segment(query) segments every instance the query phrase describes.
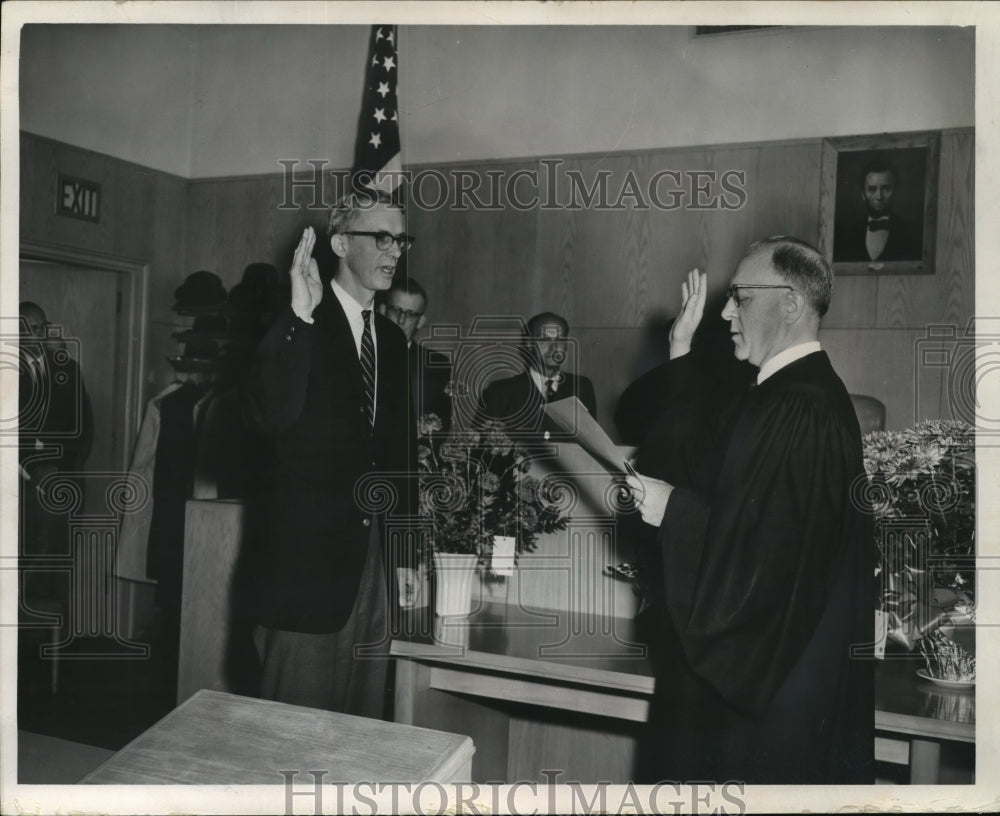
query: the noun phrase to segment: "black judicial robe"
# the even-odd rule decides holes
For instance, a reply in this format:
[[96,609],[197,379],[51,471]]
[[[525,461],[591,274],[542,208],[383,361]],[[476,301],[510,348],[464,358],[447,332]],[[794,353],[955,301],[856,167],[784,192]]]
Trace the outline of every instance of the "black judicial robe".
[[[850,658],[850,645],[870,643],[873,632],[873,562],[870,523],[851,500],[851,486],[863,473],[860,433],[849,395],[822,351],[785,366],[745,396],[733,418],[715,416],[723,442],[716,447],[719,462],[693,478],[696,489],[677,487],[671,495],[660,530],[666,612],[656,656],[657,688],[640,776],[645,781],[737,780],[759,784],[872,782],[873,763],[873,668],[870,660]],[[704,393],[704,375],[689,365],[685,372],[693,394]]]

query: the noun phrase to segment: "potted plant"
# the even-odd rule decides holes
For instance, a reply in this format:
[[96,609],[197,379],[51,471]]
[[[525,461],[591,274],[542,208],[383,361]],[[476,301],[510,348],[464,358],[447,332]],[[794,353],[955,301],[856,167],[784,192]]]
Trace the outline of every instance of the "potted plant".
[[429,546],[432,554],[436,588],[436,610],[439,615],[462,615],[471,612],[471,582],[476,569],[488,573],[497,537],[513,538],[515,555],[536,549],[538,535],[564,529],[570,519],[560,511],[557,500],[560,487],[550,481],[537,479],[529,474],[530,460],[497,422],[487,422],[480,431],[455,431],[443,433],[441,420],[435,414],[426,414],[418,420],[419,515],[429,526]]
[[971,621],[975,614],[975,431],[968,423],[956,420],[926,420],[902,431],[875,431],[864,437],[864,462],[869,481],[869,497],[873,514],[878,558],[877,575],[880,579],[880,605],[888,620],[888,637],[910,651],[928,634],[949,621]]

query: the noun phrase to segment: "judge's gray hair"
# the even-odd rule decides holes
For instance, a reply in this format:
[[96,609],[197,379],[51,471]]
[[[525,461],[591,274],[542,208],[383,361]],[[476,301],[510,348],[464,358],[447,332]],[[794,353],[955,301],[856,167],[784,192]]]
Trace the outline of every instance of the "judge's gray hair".
[[823,317],[827,312],[832,297],[833,273],[829,264],[820,252],[810,244],[797,238],[788,236],[773,236],[752,244],[747,254],[770,249],[770,261],[776,272],[797,290],[804,294],[807,302],[819,317]]

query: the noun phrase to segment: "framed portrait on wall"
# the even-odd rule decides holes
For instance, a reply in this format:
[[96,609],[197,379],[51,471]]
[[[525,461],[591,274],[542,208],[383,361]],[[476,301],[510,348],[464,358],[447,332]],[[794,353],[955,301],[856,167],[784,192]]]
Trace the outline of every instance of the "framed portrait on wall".
[[821,250],[833,265],[836,274],[873,275],[933,274],[936,227],[939,136],[937,132],[901,134],[824,139],[822,152],[819,237]]

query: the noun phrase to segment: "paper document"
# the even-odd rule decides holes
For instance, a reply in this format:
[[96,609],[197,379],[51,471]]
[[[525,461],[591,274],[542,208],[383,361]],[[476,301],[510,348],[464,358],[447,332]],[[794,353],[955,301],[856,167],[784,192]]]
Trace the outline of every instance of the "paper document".
[[575,435],[575,441],[612,475],[626,474],[625,460],[621,450],[615,444],[600,425],[591,415],[577,397],[572,396],[543,405],[545,413],[564,431]]

